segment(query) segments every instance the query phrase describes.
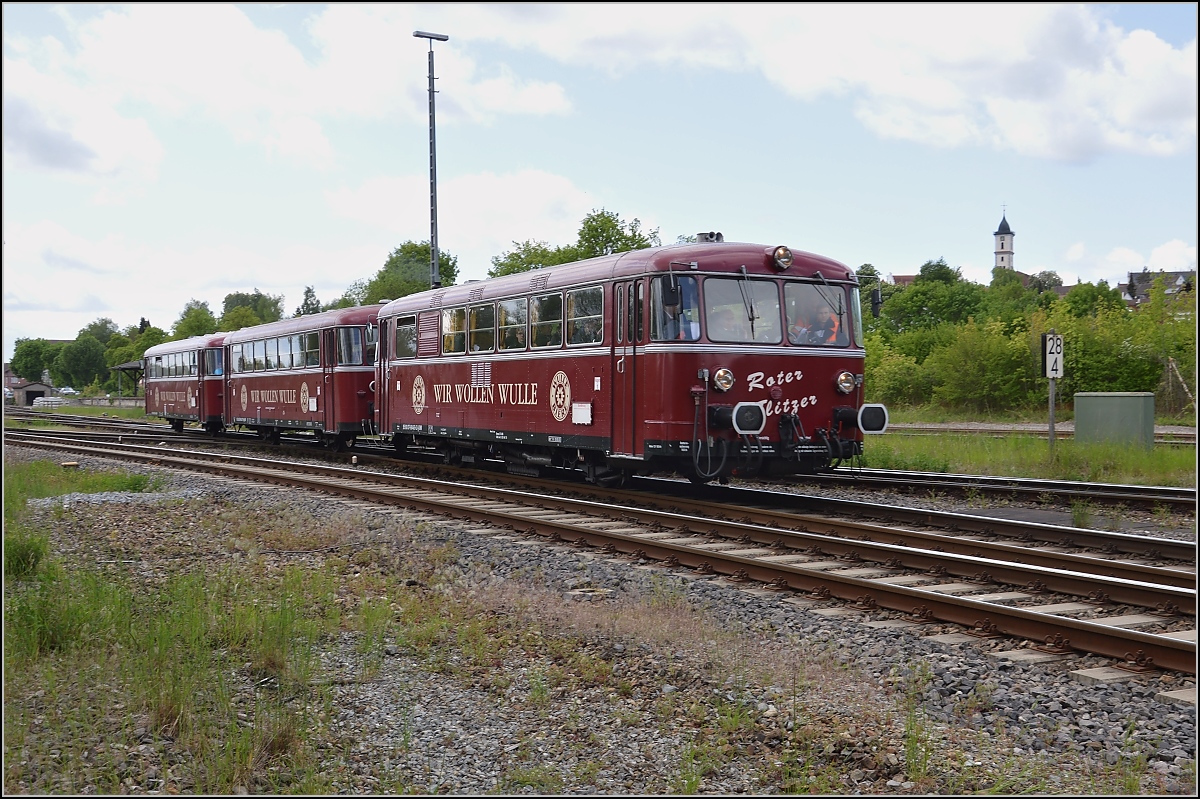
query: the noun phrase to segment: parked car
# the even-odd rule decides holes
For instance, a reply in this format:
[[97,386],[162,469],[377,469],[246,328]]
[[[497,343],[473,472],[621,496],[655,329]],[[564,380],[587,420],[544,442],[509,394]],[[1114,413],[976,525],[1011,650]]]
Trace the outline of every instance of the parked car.
[[59,391],[60,394],[66,396],[74,396],[79,394],[73,387],[67,386],[66,387],[62,387]]

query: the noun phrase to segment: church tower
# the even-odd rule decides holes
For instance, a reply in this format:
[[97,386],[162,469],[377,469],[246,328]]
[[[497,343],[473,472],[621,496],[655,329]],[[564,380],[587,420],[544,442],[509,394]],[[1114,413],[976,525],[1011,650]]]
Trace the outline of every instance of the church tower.
[[1014,269],[1013,262],[1013,240],[1015,236],[1006,219],[1006,215],[1002,213],[1002,220],[994,234],[995,238],[995,266],[1010,270]]

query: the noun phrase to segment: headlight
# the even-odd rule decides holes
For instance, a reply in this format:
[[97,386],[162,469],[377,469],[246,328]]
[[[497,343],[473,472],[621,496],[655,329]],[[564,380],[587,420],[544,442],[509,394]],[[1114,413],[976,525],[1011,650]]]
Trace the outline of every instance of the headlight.
[[793,262],[793,256],[791,250],[785,246],[777,246],[773,252],[773,261],[776,268],[782,271],[790,268]]
[[716,370],[713,377],[714,386],[719,390],[723,392],[730,390],[733,386],[735,381],[734,373],[729,369],[723,367]]
[[836,380],[837,389],[842,393],[849,394],[853,392],[855,387],[855,379],[853,374],[847,371],[843,371],[837,375]]

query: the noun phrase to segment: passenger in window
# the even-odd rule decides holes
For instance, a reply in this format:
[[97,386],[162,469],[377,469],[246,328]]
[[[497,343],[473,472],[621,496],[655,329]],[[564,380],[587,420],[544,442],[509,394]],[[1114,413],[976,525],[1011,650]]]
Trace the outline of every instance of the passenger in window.
[[823,344],[827,345],[838,343],[839,334],[841,325],[837,315],[828,304],[823,304],[816,310],[816,320],[806,332],[806,343],[813,344]]

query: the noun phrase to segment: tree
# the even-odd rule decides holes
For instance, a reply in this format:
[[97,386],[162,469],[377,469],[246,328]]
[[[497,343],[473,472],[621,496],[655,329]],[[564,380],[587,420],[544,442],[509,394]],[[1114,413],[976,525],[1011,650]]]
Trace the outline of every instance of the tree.
[[222,315],[217,327],[218,331],[234,331],[264,323],[255,313],[252,308],[246,305],[239,305],[231,308]]
[[1063,282],[1060,276],[1055,272],[1051,270],[1045,270],[1031,276],[1028,287],[1039,293],[1050,291],[1058,287],[1063,286]]
[[[642,232],[640,220],[636,219],[629,223],[623,222],[617,214],[602,209],[592,211],[582,220],[575,244],[553,247],[542,241],[527,240],[521,243],[513,242],[515,249],[493,257],[488,277],[495,277],[523,272],[533,269],[660,245],[658,229]],[[696,236],[681,237],[678,242],[696,241]]]
[[584,218],[579,231],[576,247],[579,253],[579,258],[583,259],[656,246],[660,245],[658,229],[642,233],[640,220],[636,218],[631,223],[624,223],[616,213],[602,209],[598,211],[594,210]]
[[102,317],[97,319],[79,331],[79,334],[89,334],[95,338],[102,345],[106,345],[110,337],[118,332],[118,327],[110,318]]
[[82,332],[76,340],[63,346],[50,367],[51,376],[56,386],[86,386],[97,380],[106,378],[108,370],[104,355],[104,348],[94,336]]
[[574,246],[558,247],[550,247],[546,242],[527,240],[521,243],[513,242],[514,250],[506,252],[499,256],[492,256],[492,266],[488,273],[488,277],[497,277],[579,260],[579,253]]
[[[360,297],[352,297],[358,304],[372,304],[427,290],[431,287],[430,275],[431,251],[429,242],[418,242],[407,241],[390,254],[383,267],[366,284],[365,289]],[[443,286],[454,285],[458,276],[457,257],[439,249],[439,275]]]
[[1096,315],[1103,310],[1118,310],[1126,307],[1119,290],[1109,288],[1106,280],[1100,280],[1098,284],[1086,283],[1080,283],[1070,289],[1065,296],[1064,300],[1069,313],[1076,318]]
[[17,339],[10,367],[15,374],[29,382],[39,382],[43,380],[43,374],[49,367],[59,349],[45,339]]
[[962,280],[961,269],[949,267],[944,258],[940,258],[936,261],[928,261],[920,267],[919,273],[914,279],[914,283],[925,282],[935,282],[952,285]]
[[855,271],[859,281],[860,289],[865,291],[875,287],[881,280],[878,270],[871,263],[864,263]]
[[305,286],[303,300],[294,313],[295,317],[321,312],[322,307],[315,293],[313,286]]
[[283,315],[283,295],[265,295],[255,287],[252,293],[234,292],[226,295],[223,304],[223,316],[238,307],[248,307],[262,323],[272,322],[280,320]]
[[983,304],[984,288],[972,282],[959,280],[953,283],[946,283],[936,279],[917,280],[911,285],[893,294],[884,304],[882,313],[892,331],[900,333],[918,328],[931,328],[943,323],[960,323],[977,314]]
[[345,292],[338,298],[321,306],[321,311],[355,307],[366,304],[365,300],[368,284],[366,280],[359,279],[352,282]]
[[192,298],[186,305],[176,322],[172,331],[172,340],[178,340],[216,332],[218,328],[216,319],[206,301],[199,301]]

